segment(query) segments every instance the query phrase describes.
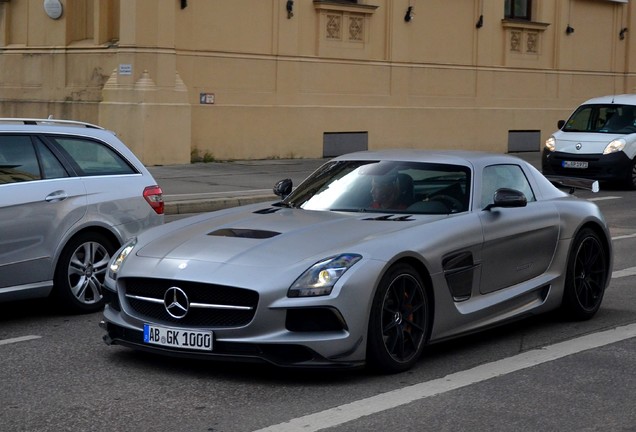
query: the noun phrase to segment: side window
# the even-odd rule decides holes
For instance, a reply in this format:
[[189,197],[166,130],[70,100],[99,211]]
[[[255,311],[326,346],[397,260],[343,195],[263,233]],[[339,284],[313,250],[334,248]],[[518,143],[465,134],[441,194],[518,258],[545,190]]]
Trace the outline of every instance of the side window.
[[67,172],[58,159],[56,158],[48,147],[38,140],[36,143],[36,148],[39,155],[42,169],[43,177],[47,179],[51,179],[67,177],[69,176]]
[[494,165],[484,168],[482,182],[481,209],[493,203],[493,198],[495,191],[501,188],[508,188],[520,191],[525,195],[528,202],[536,201],[536,199],[528,181],[520,166],[516,165]]
[[30,137],[28,136],[0,136],[0,184],[30,181],[40,179],[41,175],[35,150]]
[[67,154],[70,159],[74,161],[81,173],[85,176],[116,175],[131,174],[137,173],[123,158],[112,149],[103,143],[86,139],[76,138],[71,138],[49,137],[58,143]]

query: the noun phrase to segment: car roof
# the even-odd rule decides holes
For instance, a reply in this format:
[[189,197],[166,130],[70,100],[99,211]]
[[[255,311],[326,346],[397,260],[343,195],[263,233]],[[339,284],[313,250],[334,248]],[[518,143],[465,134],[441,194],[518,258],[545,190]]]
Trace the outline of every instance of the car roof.
[[493,153],[478,151],[456,150],[432,150],[410,149],[385,149],[387,150],[369,151],[364,151],[346,154],[333,159],[336,160],[376,160],[435,163],[461,165],[473,167],[495,164],[512,163],[526,163],[521,159],[512,155]]
[[583,105],[596,104],[615,104],[636,105],[636,94],[621,94],[619,95],[609,95],[598,97],[593,98],[588,100],[583,103]]
[[108,136],[116,135],[114,132],[93,124],[84,122],[69,120],[53,119],[49,118],[45,119],[29,118],[0,118],[0,132],[37,133],[47,133],[66,134],[107,139]]

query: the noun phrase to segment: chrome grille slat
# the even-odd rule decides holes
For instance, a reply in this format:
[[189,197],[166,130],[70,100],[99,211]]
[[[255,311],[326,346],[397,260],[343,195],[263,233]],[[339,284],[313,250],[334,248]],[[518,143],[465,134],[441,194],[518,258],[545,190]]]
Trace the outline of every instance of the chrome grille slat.
[[[249,311],[254,309],[253,307],[245,306],[224,305],[218,304],[196,303],[192,302],[189,307],[196,308],[212,309],[233,310],[245,310]],[[163,304],[165,300],[161,299],[153,298],[126,294],[126,297],[129,298],[152,303],[159,304]]]

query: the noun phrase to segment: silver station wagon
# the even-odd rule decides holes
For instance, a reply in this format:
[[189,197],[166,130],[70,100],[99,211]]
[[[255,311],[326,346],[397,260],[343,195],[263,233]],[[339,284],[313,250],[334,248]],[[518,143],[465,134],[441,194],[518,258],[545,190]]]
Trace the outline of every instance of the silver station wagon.
[[162,224],[164,207],[162,191],[146,168],[112,132],[91,124],[61,120],[0,118],[0,302],[53,296],[67,312],[79,313],[96,311],[103,306],[102,287],[107,266],[112,254],[128,239],[150,227]]

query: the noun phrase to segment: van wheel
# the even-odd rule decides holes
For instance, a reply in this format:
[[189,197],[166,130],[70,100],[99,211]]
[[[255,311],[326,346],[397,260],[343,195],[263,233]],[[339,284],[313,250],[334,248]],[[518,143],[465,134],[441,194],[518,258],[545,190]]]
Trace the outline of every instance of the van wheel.
[[636,157],[632,160],[631,167],[631,168],[628,176],[626,180],[626,185],[627,189],[632,190],[636,190]]
[[110,258],[117,248],[108,238],[101,234],[87,232],[74,237],[64,248],[59,258],[54,277],[54,289],[53,293],[56,298],[67,311],[77,313],[88,313],[100,310],[104,303],[102,292],[102,287]]

